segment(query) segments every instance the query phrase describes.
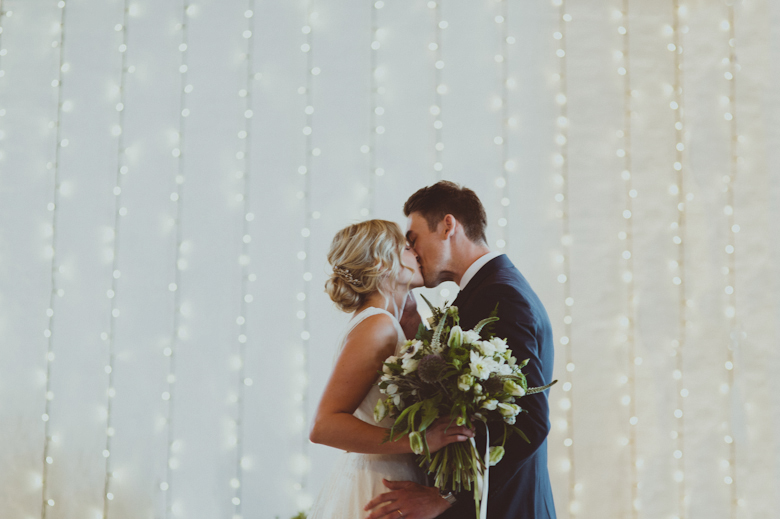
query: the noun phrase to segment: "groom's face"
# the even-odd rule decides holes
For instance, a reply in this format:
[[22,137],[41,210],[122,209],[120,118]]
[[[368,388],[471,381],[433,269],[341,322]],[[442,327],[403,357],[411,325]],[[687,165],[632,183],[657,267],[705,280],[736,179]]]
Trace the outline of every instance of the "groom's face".
[[446,275],[446,268],[449,258],[449,241],[444,238],[445,232],[439,232],[440,224],[435,231],[431,231],[425,218],[419,212],[413,212],[408,216],[406,237],[417,256],[425,286],[429,288],[434,287],[447,280]]

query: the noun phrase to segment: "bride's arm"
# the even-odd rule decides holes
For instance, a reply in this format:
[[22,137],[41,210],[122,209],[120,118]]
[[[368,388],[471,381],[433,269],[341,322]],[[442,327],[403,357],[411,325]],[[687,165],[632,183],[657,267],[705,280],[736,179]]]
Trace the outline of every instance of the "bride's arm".
[[[411,453],[409,441],[403,438],[397,441],[383,443],[386,437],[387,429],[365,422],[352,415],[362,402],[377,379],[384,360],[395,353],[398,336],[390,317],[382,314],[365,318],[349,335],[324,391],[318,407],[310,434],[310,441],[352,452],[375,454]],[[473,435],[472,431],[464,427],[438,425],[427,432],[427,439],[432,452],[450,443],[466,440]]]

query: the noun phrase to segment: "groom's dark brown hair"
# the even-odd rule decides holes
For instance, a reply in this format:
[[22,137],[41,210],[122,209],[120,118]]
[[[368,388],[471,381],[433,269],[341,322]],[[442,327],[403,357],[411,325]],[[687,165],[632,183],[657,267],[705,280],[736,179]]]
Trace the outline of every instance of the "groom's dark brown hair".
[[463,226],[465,234],[471,241],[476,243],[481,241],[487,243],[485,231],[487,223],[486,213],[480,200],[474,191],[449,181],[441,181],[433,185],[421,188],[409,197],[404,206],[404,213],[407,217],[415,211],[425,218],[430,231],[435,231],[440,221],[448,214],[453,215]]

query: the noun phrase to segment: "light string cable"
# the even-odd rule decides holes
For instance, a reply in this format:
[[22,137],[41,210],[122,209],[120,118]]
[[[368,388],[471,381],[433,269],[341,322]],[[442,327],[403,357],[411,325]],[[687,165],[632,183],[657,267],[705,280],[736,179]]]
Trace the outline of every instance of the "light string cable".
[[68,140],[62,138],[61,125],[63,109],[63,90],[65,26],[66,18],[66,4],[64,0],[60,0],[57,5],[60,10],[59,33],[59,39],[52,42],[52,47],[58,49],[58,77],[50,83],[57,91],[57,111],[56,120],[52,123],[55,131],[56,144],[54,161],[47,164],[47,168],[53,171],[53,187],[52,202],[48,203],[47,208],[51,213],[51,222],[48,230],[51,236],[51,245],[47,248],[47,252],[51,259],[50,270],[50,291],[49,304],[46,312],[48,319],[47,328],[43,331],[47,341],[47,350],[45,368],[45,381],[46,387],[44,411],[42,418],[44,425],[43,464],[41,479],[42,491],[41,518],[46,519],[49,508],[55,505],[55,501],[48,496],[49,487],[48,483],[49,467],[54,461],[50,453],[52,440],[49,421],[52,401],[54,396],[51,387],[52,363],[55,357],[53,349],[53,333],[55,300],[64,296],[64,290],[57,287],[57,275],[59,268],[57,264],[56,243],[58,235],[58,215],[57,210],[60,199],[60,165],[61,149],[67,146]]
[[[730,161],[729,175],[723,178],[726,203],[724,210],[727,222],[726,266],[723,270],[726,278],[726,286],[724,290],[727,297],[726,317],[728,318],[729,336],[726,353],[727,359],[725,363],[727,381],[723,391],[729,399],[735,383],[736,357],[743,333],[737,318],[736,276],[736,248],[735,235],[740,231],[740,227],[736,222],[734,212],[735,201],[734,194],[734,185],[738,175],[740,162],[738,126],[736,114],[737,76],[741,66],[737,63],[735,29],[735,0],[726,0],[727,19],[721,22],[721,28],[728,33],[728,55],[723,61],[727,69],[724,76],[728,83],[728,98],[725,103],[728,108],[723,117],[729,125],[730,141],[729,149]],[[730,399],[727,407],[730,411],[724,439],[727,445],[729,459],[724,463],[727,473],[723,481],[729,486],[730,508],[730,518],[736,518],[738,507],[740,503],[737,484],[737,452],[734,437],[734,404]]]
[[685,399],[688,395],[684,377],[684,353],[687,342],[687,328],[688,314],[686,274],[687,267],[685,241],[687,237],[686,219],[686,172],[684,166],[685,135],[684,126],[684,108],[683,49],[680,22],[680,9],[679,0],[672,0],[673,14],[671,30],[672,40],[667,47],[674,55],[674,64],[671,108],[675,116],[675,161],[673,165],[675,181],[669,191],[677,205],[677,217],[672,223],[673,241],[676,246],[676,258],[670,265],[674,273],[672,281],[677,287],[678,309],[678,337],[672,341],[674,362],[673,378],[676,382],[674,419],[675,420],[671,436],[674,442],[673,456],[675,463],[673,478],[677,485],[677,519],[687,518],[684,451],[685,443]]
[[627,394],[623,396],[622,403],[627,406],[629,414],[628,443],[630,464],[629,468],[630,502],[631,517],[636,518],[640,507],[638,492],[639,488],[638,476],[637,437],[636,427],[638,422],[636,402],[636,368],[643,360],[637,356],[635,334],[635,305],[633,229],[633,201],[637,194],[632,181],[632,135],[631,131],[632,101],[630,66],[629,0],[622,0],[622,8],[619,14],[620,24],[617,31],[622,37],[622,51],[617,52],[622,65],[618,69],[618,73],[623,79],[623,129],[617,132],[617,136],[622,139],[622,147],[617,150],[617,156],[623,159],[624,167],[622,174],[625,192],[623,216],[626,230],[619,232],[619,239],[625,243],[622,255],[624,266],[623,280],[626,286],[626,314],[621,320],[626,345],[627,361],[627,375],[624,380],[627,385]]
[[251,145],[253,108],[253,88],[256,77],[254,72],[253,47],[255,28],[255,0],[248,0],[244,16],[248,23],[242,35],[246,42],[246,50],[244,57],[246,70],[244,87],[238,92],[239,97],[243,98],[244,104],[242,116],[243,128],[237,133],[242,146],[236,157],[243,161],[243,166],[236,175],[243,180],[242,193],[237,196],[242,205],[242,238],[239,262],[241,269],[241,296],[239,314],[236,320],[238,327],[238,347],[236,393],[233,398],[236,405],[235,435],[232,439],[235,445],[235,462],[234,475],[229,484],[235,490],[231,501],[233,505],[233,519],[241,519],[243,506],[243,471],[248,462],[244,458],[245,418],[245,387],[251,386],[253,382],[251,378],[245,378],[245,370],[247,335],[246,317],[248,313],[248,305],[253,301],[253,297],[249,292],[249,283],[256,280],[256,275],[249,273],[250,256],[249,248],[252,238],[250,231],[250,224],[254,219],[250,203],[252,163]]
[[185,96],[194,89],[187,81],[188,62],[188,16],[191,12],[191,7],[187,0],[183,0],[182,5],[181,22],[175,27],[182,33],[178,49],[180,53],[180,111],[177,135],[177,146],[172,151],[172,155],[177,161],[177,173],[175,179],[176,190],[170,195],[171,201],[175,203],[175,243],[176,247],[174,271],[174,281],[169,284],[169,289],[173,294],[173,307],[172,330],[169,346],[164,349],[163,354],[168,357],[168,373],[166,379],[167,387],[161,398],[167,402],[165,423],[167,428],[165,480],[160,484],[160,488],[165,494],[165,505],[164,518],[167,519],[173,511],[171,486],[173,477],[172,471],[178,467],[178,461],[174,456],[180,444],[174,439],[175,429],[175,411],[174,386],[176,378],[176,351],[182,335],[180,328],[181,316],[180,282],[181,272],[187,263],[182,257],[183,242],[182,225],[183,206],[182,201],[185,176],[185,161],[183,150],[185,139],[185,121],[190,113]]
[[503,250],[507,247],[508,235],[508,208],[510,201],[507,195],[508,189],[508,171],[515,169],[515,162],[508,159],[508,126],[509,122],[508,109],[508,88],[510,81],[508,74],[508,54],[510,42],[514,42],[514,38],[508,36],[508,0],[499,0],[500,13],[495,16],[494,20],[496,24],[500,42],[500,52],[494,56],[494,62],[499,66],[500,94],[495,99],[493,105],[498,108],[500,119],[500,134],[494,137],[494,144],[499,146],[500,168],[500,176],[496,178],[495,182],[499,192],[499,217],[497,222],[499,230],[496,246],[499,250]]
[[[2,47],[2,37],[4,29],[4,20],[13,16],[13,11],[8,11],[4,10],[4,1],[0,0],[0,78],[5,78],[5,71],[2,67],[2,58],[7,54],[7,50]],[[0,117],[4,116],[6,112],[5,108],[0,107]],[[0,141],[4,138],[4,132],[0,129]],[[4,153],[0,147],[0,160],[4,158]]]
[[435,104],[430,107],[430,113],[434,118],[433,126],[434,130],[435,149],[433,167],[437,181],[443,179],[443,156],[444,144],[442,138],[442,133],[443,123],[441,119],[442,103],[443,96],[447,91],[447,86],[442,83],[442,70],[445,65],[442,59],[441,45],[442,43],[442,30],[448,28],[448,22],[442,19],[441,10],[441,1],[430,0],[427,5],[433,12],[433,16],[435,24],[434,41],[429,44],[429,50],[433,51],[434,61]]
[[376,0],[370,9],[371,40],[370,47],[370,93],[369,136],[368,148],[363,151],[368,153],[368,174],[367,178],[368,190],[368,202],[367,207],[361,210],[361,215],[366,217],[375,213],[376,177],[384,175],[384,168],[377,167],[376,152],[377,135],[384,134],[385,128],[380,123],[379,117],[385,113],[385,108],[379,105],[379,96],[384,90],[378,83],[378,76],[380,72],[378,68],[378,51],[382,45],[379,40],[378,11],[384,7],[384,0]]
[[121,24],[114,25],[115,30],[121,33],[121,42],[118,48],[121,63],[118,90],[118,101],[115,107],[117,114],[117,123],[112,130],[112,135],[117,138],[117,162],[113,192],[115,199],[114,220],[110,235],[113,247],[111,252],[112,268],[111,285],[107,292],[107,296],[110,302],[109,330],[100,337],[107,343],[107,362],[105,369],[108,379],[106,398],[106,435],[103,453],[105,460],[105,470],[103,496],[103,519],[107,519],[109,511],[109,502],[115,497],[111,489],[112,468],[110,455],[113,435],[115,434],[112,411],[115,392],[113,375],[115,354],[115,324],[120,312],[116,305],[116,295],[120,273],[118,262],[120,231],[120,219],[127,211],[121,206],[122,178],[128,171],[124,147],[124,114],[125,88],[127,69],[127,32],[129,0],[124,0]]
[[[314,108],[313,103],[314,99],[313,90],[314,77],[321,73],[321,68],[314,66],[312,50],[313,42],[312,23],[317,17],[317,13],[313,11],[311,0],[305,2],[306,23],[302,31],[305,36],[306,61],[306,85],[299,90],[305,97],[304,155],[304,164],[298,170],[303,176],[303,190],[297,194],[302,201],[303,217],[303,225],[301,235],[303,239],[302,248],[298,254],[303,272],[303,283],[297,298],[299,302],[297,317],[301,322],[301,335],[302,357],[300,361],[301,393],[297,395],[301,405],[301,414],[298,424],[302,429],[309,417],[308,384],[308,367],[310,330],[309,313],[309,297],[312,278],[310,260],[310,233],[312,218],[320,216],[312,213],[311,194],[311,170],[313,158],[320,155],[321,149],[313,147],[312,128]],[[307,435],[302,433],[300,439],[300,451],[296,465],[300,479],[295,484],[295,489],[298,493],[297,504],[299,509],[307,508],[309,504],[307,495],[309,459],[309,443]]]
[[574,301],[571,294],[570,276],[571,278],[570,249],[572,241],[570,228],[568,148],[568,130],[569,126],[568,113],[567,25],[571,20],[571,15],[567,13],[567,0],[554,0],[553,4],[558,6],[558,30],[553,33],[553,38],[559,42],[556,53],[559,63],[558,79],[559,89],[556,99],[559,109],[557,121],[558,132],[555,138],[558,149],[553,162],[559,167],[554,179],[558,189],[554,199],[559,204],[556,214],[561,220],[561,253],[557,255],[556,261],[560,266],[559,282],[563,288],[564,332],[559,341],[563,349],[564,359],[566,369],[562,388],[566,395],[561,401],[561,406],[565,413],[565,437],[563,442],[566,452],[565,468],[568,478],[569,514],[575,517],[580,507],[575,495],[579,489],[576,480],[576,469],[574,453],[574,429],[573,396],[572,390],[574,365],[571,340],[572,332],[572,308]]

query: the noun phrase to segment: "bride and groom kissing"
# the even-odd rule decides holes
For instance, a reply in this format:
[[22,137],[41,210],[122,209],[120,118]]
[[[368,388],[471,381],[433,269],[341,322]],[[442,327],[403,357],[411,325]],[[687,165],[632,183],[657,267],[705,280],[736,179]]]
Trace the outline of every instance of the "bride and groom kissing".
[[[309,519],[432,519],[463,519],[476,517],[471,492],[452,493],[432,487],[415,461],[408,439],[385,441],[393,420],[387,416],[377,424],[374,419],[374,406],[382,396],[376,383],[385,359],[402,351],[407,338],[413,338],[421,321],[411,289],[437,286],[445,281],[455,281],[461,290],[452,305],[458,307],[462,329],[470,329],[497,307],[496,336],[505,338],[515,358],[529,360],[525,373],[530,387],[551,383],[553,366],[552,328],[545,308],[524,277],[504,254],[489,251],[486,238],[487,215],[475,192],[446,180],[416,191],[404,204],[407,227],[405,235],[396,223],[372,219],[345,227],[335,235],[327,258],[334,271],[326,283],[326,291],[338,308],[353,315],[341,340],[334,369],[324,391],[310,433],[310,441],[343,450],[309,515]],[[525,396],[517,423],[529,440],[513,435],[506,440],[504,460],[491,468],[487,513],[489,519],[529,518],[552,519],[556,517],[547,465],[547,437],[550,427],[547,391]],[[432,453],[454,442],[476,440],[478,452],[484,451],[485,433],[451,423],[442,417],[426,430],[427,445]]]

